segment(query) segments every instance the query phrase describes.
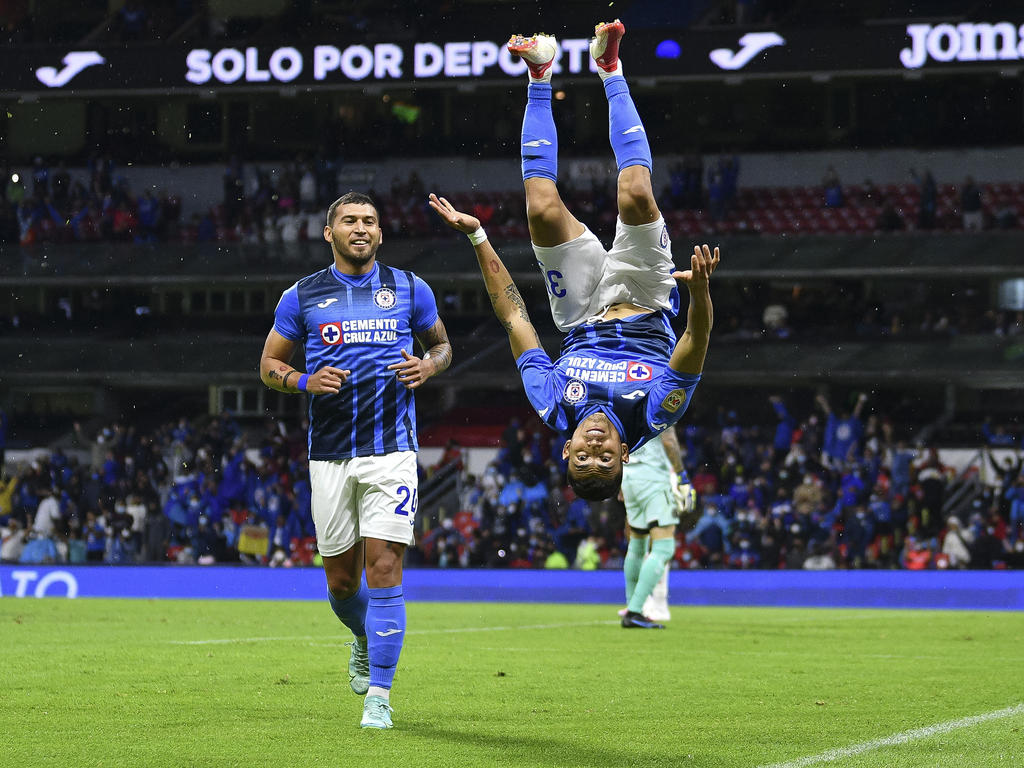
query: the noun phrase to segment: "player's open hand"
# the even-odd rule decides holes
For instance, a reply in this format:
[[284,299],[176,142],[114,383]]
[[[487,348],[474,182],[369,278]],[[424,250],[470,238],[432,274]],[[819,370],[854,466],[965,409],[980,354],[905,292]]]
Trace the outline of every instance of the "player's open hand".
[[672,277],[685,283],[691,292],[697,289],[706,288],[712,274],[719,264],[720,258],[719,248],[716,246],[712,252],[708,245],[704,244],[703,246],[694,246],[694,252],[691,258],[691,269],[673,272]]
[[397,371],[397,378],[399,382],[405,385],[407,389],[416,389],[429,379],[437,371],[431,360],[412,356],[405,349],[401,350],[404,361],[387,366],[388,370]]
[[341,385],[345,383],[352,371],[340,369],[332,366],[325,366],[310,376],[306,383],[306,391],[311,394],[335,394],[339,392]]
[[446,198],[440,197],[433,193],[429,194],[429,204],[438,214],[447,225],[465,234],[474,233],[481,225],[479,219],[468,214],[457,211]]

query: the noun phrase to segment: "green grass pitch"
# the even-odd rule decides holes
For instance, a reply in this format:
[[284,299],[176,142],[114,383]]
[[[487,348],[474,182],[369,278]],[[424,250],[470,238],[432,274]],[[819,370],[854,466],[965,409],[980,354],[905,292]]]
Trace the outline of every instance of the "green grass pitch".
[[616,606],[410,603],[409,630],[393,692],[395,730],[360,731],[361,700],[348,689],[346,633],[325,602],[4,599],[0,599],[0,766],[380,766],[385,768],[451,766],[707,767],[970,768],[1024,765],[1024,616],[1018,613],[675,607],[667,631],[622,630],[617,624]]

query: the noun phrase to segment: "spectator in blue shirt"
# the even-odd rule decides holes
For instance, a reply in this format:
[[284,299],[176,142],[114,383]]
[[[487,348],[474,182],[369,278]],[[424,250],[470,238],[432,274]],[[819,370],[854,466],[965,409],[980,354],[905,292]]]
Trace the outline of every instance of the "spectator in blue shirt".
[[729,521],[722,515],[717,507],[709,504],[705,504],[701,515],[694,529],[686,534],[687,543],[698,540],[703,547],[710,552],[722,552],[724,548],[725,536],[729,528]]
[[1007,432],[1006,427],[1000,423],[993,430],[990,419],[986,419],[982,426],[982,432],[988,446],[1011,447],[1015,446],[1016,440],[1012,434]]
[[859,447],[863,431],[863,423],[860,417],[868,396],[861,392],[852,411],[845,411],[838,415],[832,410],[826,397],[820,394],[816,397],[816,401],[824,412],[827,418],[823,447],[823,458],[832,466],[846,462]]
[[772,395],[769,400],[779,420],[775,430],[773,442],[774,458],[777,463],[781,462],[789,452],[791,444],[796,421],[788,411],[780,396]]

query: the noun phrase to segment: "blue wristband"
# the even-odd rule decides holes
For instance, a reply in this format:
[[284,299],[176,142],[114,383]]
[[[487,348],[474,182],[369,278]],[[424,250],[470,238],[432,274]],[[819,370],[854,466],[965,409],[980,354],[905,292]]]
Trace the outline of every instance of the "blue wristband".
[[309,378],[309,373],[300,376],[296,385],[298,390],[303,392],[307,391],[307,382]]

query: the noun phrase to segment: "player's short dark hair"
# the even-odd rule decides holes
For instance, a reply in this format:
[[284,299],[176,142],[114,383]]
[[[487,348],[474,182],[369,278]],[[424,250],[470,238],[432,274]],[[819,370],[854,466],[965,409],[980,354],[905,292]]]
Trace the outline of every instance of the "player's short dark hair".
[[623,473],[621,464],[614,473],[609,474],[590,472],[574,476],[569,472],[567,480],[577,496],[588,501],[600,501],[616,496],[621,485]]
[[337,210],[341,205],[350,204],[369,205],[373,207],[379,219],[379,210],[374,201],[369,195],[358,192],[351,191],[346,193],[332,203],[329,207],[327,213],[327,226],[333,226],[333,221]]

